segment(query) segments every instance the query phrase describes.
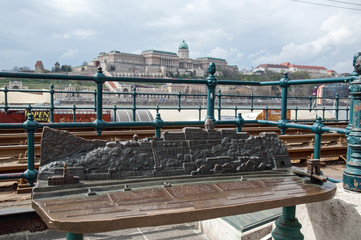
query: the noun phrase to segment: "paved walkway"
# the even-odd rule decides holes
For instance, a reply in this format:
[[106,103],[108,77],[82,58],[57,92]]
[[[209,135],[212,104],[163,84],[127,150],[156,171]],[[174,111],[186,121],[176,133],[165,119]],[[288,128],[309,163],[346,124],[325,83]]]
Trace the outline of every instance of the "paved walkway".
[[[84,240],[93,240],[97,239],[106,240],[208,240],[194,225],[190,223],[185,224],[167,225],[164,226],[152,227],[135,228],[118,231],[107,232],[103,233],[89,234],[84,234]],[[65,233],[61,233],[48,230],[47,231],[39,232],[34,233],[24,232],[8,235],[1,235],[0,240],[61,240],[65,239]]]

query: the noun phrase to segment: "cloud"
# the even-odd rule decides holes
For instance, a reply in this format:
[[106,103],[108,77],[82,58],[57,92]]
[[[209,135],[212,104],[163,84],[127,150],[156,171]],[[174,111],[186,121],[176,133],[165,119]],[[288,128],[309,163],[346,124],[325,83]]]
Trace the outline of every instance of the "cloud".
[[[361,19],[352,17],[348,17],[344,14],[332,15],[322,23],[321,28],[323,35],[311,41],[301,42],[291,42],[287,43],[281,48],[279,52],[272,53],[270,50],[262,50],[257,53],[248,55],[248,57],[253,58],[253,63],[261,64],[264,63],[279,63],[287,61],[291,61],[297,64],[312,65],[322,65],[327,64],[327,67],[335,67],[335,69],[339,69],[346,70],[345,61],[341,62],[338,58],[344,58],[344,52],[348,49],[358,45],[358,42],[361,38],[361,32],[353,26],[359,26],[361,23]],[[258,56],[260,52],[263,56]],[[352,54],[348,58],[352,59]]]
[[60,60],[65,61],[63,60],[75,59],[79,57],[79,53],[78,50],[73,49],[69,49],[60,56],[59,59]]
[[77,17],[80,15],[86,15],[90,14],[94,16],[96,16],[97,15],[96,8],[94,5],[94,1],[79,0],[75,1],[71,0],[54,0],[40,1],[42,0],[38,1],[38,2],[48,8],[52,9],[52,13],[63,16],[68,17]]
[[241,53],[238,49],[231,48],[229,49],[227,49],[217,46],[217,47],[211,50],[207,55],[211,57],[222,58],[228,61],[229,64],[233,64],[239,61],[244,55],[245,54]]
[[52,34],[51,37],[58,39],[62,39],[79,38],[85,38],[90,37],[96,34],[95,31],[91,30],[82,29],[84,30],[79,29],[69,33],[61,33],[63,34],[58,33]]
[[16,49],[22,52],[27,52],[26,56],[22,55],[10,55],[5,59],[14,59],[15,64],[5,61],[1,62],[0,69],[10,69],[15,65],[33,65],[36,60],[41,59],[45,65],[60,61],[59,56],[73,66],[92,59],[100,52],[116,49],[122,52],[140,52],[146,49],[156,49],[176,52],[180,42],[184,39],[189,46],[191,58],[195,58],[209,55],[226,59],[229,64],[237,64],[240,69],[264,63],[276,63],[286,61],[298,64],[313,65],[321,65],[328,68],[339,67],[336,71],[350,71],[341,63],[353,58],[354,53],[360,50],[361,33],[357,28],[361,23],[358,12],[336,9],[324,8],[320,6],[312,6],[291,1],[279,0],[268,1],[260,0],[226,0],[221,3],[215,0],[172,0],[171,4],[166,0],[149,1],[143,0],[130,1],[122,0],[105,0],[101,1],[89,0],[35,0],[31,1],[21,0],[3,0],[1,16],[2,30],[0,34],[0,53],[8,53],[10,49]]

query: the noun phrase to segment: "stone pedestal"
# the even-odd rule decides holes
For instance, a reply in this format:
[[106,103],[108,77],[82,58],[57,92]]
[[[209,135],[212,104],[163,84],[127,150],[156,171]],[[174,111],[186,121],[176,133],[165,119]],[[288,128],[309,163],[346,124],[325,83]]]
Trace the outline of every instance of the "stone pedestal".
[[361,239],[361,230],[360,226],[361,222],[361,194],[353,191],[344,190],[341,183],[337,185],[337,194],[333,199],[321,202],[299,205],[297,207],[296,215],[299,221],[302,225],[301,231],[304,235],[305,239],[310,240],[320,240],[324,239],[331,240],[348,240]]

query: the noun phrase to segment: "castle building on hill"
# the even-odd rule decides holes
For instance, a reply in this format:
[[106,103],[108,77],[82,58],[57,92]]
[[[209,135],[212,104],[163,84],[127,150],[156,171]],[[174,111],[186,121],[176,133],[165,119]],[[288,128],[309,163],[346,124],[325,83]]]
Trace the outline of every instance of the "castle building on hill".
[[325,77],[331,74],[329,72],[325,67],[319,66],[312,66],[300,65],[292,64],[288,62],[283,62],[285,63],[277,64],[262,64],[253,69],[253,72],[275,72],[279,73],[292,72],[304,71],[308,72],[311,78],[314,78]]
[[194,78],[207,76],[208,64],[213,61],[217,67],[217,74],[221,75],[225,72],[238,73],[238,67],[234,65],[229,65],[225,59],[209,57],[204,57],[195,59],[189,58],[189,49],[188,45],[184,40],[179,44],[178,53],[151,49],[143,51],[141,54],[124,53],[119,51],[114,50],[108,53],[102,52],[92,61],[86,66],[81,66],[73,68],[73,74],[76,73],[88,74],[95,73],[98,67],[102,67],[102,68],[106,75],[110,76],[131,77],[176,77],[189,76]]

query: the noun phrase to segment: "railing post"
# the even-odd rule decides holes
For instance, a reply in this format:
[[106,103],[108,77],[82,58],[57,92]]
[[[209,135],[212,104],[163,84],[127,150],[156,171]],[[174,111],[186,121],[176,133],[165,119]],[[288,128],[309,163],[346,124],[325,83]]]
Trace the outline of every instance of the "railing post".
[[336,110],[335,108],[335,114],[336,122],[338,122],[339,116],[339,93],[336,93],[336,102],[335,106]]
[[321,140],[322,128],[323,126],[321,117],[317,117],[317,118],[316,122],[312,125],[312,130],[315,134],[314,147],[314,159],[320,159],[321,147]]
[[[356,80],[351,83],[350,90],[351,98],[350,117],[349,121],[352,125],[351,131],[348,135],[347,139],[348,143],[348,148],[347,157],[346,168],[343,175],[343,184],[344,188],[349,190],[361,192],[361,122],[360,124],[361,116],[361,76],[358,76]],[[357,74],[361,74],[361,54],[359,51],[354,57],[353,65]],[[350,123],[347,128],[349,129]]]
[[237,118],[238,110],[237,104],[234,109],[235,111],[235,118]]
[[221,90],[219,87],[218,92],[218,119],[220,122],[221,118]]
[[178,95],[178,112],[182,111],[181,110],[181,93],[179,90]]
[[281,120],[279,120],[278,125],[279,128],[282,135],[285,134],[287,127],[286,129],[285,125],[288,121],[287,120],[287,107],[288,89],[288,83],[289,79],[288,77],[288,73],[284,73],[282,78],[280,80],[279,85],[281,86],[282,90],[281,109]]
[[99,136],[100,136],[102,131],[105,127],[105,123],[103,120],[102,116],[103,112],[102,103],[103,92],[102,94],[103,86],[103,85],[106,80],[106,76],[102,73],[102,69],[103,68],[99,67],[97,72],[94,76],[94,81],[95,81],[97,85],[96,96],[96,113],[97,117],[95,121],[94,122],[95,127]]
[[215,92],[215,88],[217,85],[217,80],[215,76],[214,75],[216,71],[216,65],[212,62],[211,62],[208,67],[208,71],[210,75],[207,78],[207,89],[208,87],[207,96],[207,118],[208,118],[214,122],[215,122],[214,113]]
[[94,101],[94,111],[96,112],[97,105],[96,101],[97,103],[97,90],[95,89],[93,93]]
[[298,120],[298,108],[296,105],[295,110],[295,122],[299,121]]
[[[32,109],[32,107],[30,103],[27,108],[28,115],[29,115]],[[29,116],[26,116],[26,120],[27,118]]]
[[8,106],[8,98],[7,93],[8,95],[8,90],[6,86],[4,88],[4,109],[7,114],[7,112],[9,107]]
[[135,122],[136,120],[136,97],[137,93],[136,90],[136,86],[134,86],[133,89],[133,94],[132,92],[133,99],[132,114],[133,112],[132,117],[132,121]]
[[268,106],[266,106],[265,113],[265,120],[268,120],[268,110],[269,110]]
[[198,109],[199,111],[199,121],[201,121],[201,112],[202,108],[200,104]]
[[53,123],[54,121],[54,107],[55,109],[54,104],[54,92],[55,94],[54,86],[52,83],[50,86],[50,122]]
[[34,120],[34,116],[30,111],[28,115],[27,121],[25,121],[23,125],[28,134],[27,142],[28,144],[28,168],[24,173],[25,176],[29,183],[29,186],[34,186],[34,182],[37,178],[38,172],[35,168],[34,161],[34,132],[38,127],[38,123]]
[[75,103],[73,106],[73,122],[76,122],[76,108],[77,110]]
[[349,118],[349,111],[350,109],[347,105],[346,110],[346,121],[347,121],[351,120]]
[[113,120],[115,123],[117,119],[116,114],[117,116],[117,107],[118,106],[114,105],[113,110],[114,116]]
[[250,94],[251,104],[251,108],[250,109],[252,113],[254,109],[254,97],[253,93]]
[[291,206],[287,207],[283,207],[282,210],[282,215],[276,220],[275,224],[276,226],[272,233],[272,237],[276,240],[284,240],[288,239],[297,240],[303,240],[304,238],[303,234],[300,231],[300,230],[302,226],[298,221],[296,217],[296,206]]
[[[312,110],[312,98],[314,97],[310,96],[309,97],[309,112],[313,111]],[[317,102],[317,99],[316,100]]]
[[236,119],[237,132],[241,132],[242,131],[242,127],[243,127],[245,121],[244,120],[242,117],[242,115],[243,114],[239,113]]
[[156,138],[160,138],[161,136],[161,129],[164,125],[164,123],[160,116],[160,113],[158,113],[157,112],[156,117],[153,122],[153,125],[155,129],[155,136]]

